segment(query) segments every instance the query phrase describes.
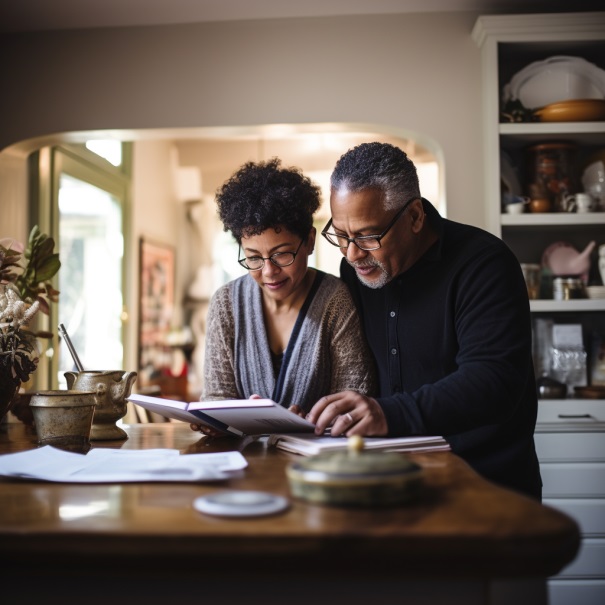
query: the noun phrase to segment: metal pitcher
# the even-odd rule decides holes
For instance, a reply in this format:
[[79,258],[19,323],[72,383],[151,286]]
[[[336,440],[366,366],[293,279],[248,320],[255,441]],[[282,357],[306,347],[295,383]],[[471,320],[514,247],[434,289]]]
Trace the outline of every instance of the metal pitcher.
[[130,395],[133,384],[137,376],[137,372],[113,371],[92,371],[71,372],[69,371],[64,373],[69,390],[92,391],[96,393],[98,404],[95,410],[90,437],[91,440],[123,440],[128,438],[126,432],[116,425],[116,421],[124,417],[127,411],[127,403],[126,398]]

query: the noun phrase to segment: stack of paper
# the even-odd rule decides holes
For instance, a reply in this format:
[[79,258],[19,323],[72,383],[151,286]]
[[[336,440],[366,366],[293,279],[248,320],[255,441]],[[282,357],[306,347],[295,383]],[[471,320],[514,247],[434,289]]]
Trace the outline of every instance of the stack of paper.
[[[313,434],[272,434],[268,440],[268,444],[289,452],[305,455],[314,455],[324,452],[345,451],[348,447],[348,437],[317,436]],[[446,440],[440,436],[413,436],[411,437],[392,438],[372,437],[364,437],[364,449],[397,452],[411,452],[446,451],[451,449]]]
[[178,450],[166,449],[131,450],[103,448],[93,449],[85,455],[65,451],[49,446],[37,449],[11,454],[0,455],[0,475],[26,479],[35,479],[54,482],[85,483],[160,482],[174,481],[183,482],[224,480],[231,478],[247,466],[247,462],[240,452],[234,451],[229,452],[181,455]]

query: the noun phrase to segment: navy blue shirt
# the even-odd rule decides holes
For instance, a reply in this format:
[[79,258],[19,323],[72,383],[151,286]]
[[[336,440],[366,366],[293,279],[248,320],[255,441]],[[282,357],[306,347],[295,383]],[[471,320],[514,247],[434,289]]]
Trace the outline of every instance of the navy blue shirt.
[[537,397],[531,350],[531,321],[527,291],[518,260],[501,239],[480,229],[443,219],[429,202],[423,200],[427,218],[440,237],[438,241],[409,269],[382,288],[372,289],[363,285],[344,258],[341,265],[341,276],[350,288],[361,315],[366,336],[376,361],[380,391],[377,399],[385,413],[390,435],[444,435],[455,453],[464,459],[484,477],[537,498],[541,498],[541,481],[533,437],[537,412]]

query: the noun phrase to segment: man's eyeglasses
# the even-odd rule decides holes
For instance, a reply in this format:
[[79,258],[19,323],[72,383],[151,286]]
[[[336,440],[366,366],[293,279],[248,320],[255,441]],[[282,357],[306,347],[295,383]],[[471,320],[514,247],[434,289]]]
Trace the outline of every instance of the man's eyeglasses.
[[332,224],[332,219],[330,219],[322,231],[321,234],[329,243],[340,248],[344,249],[348,248],[349,244],[354,243],[360,250],[369,251],[381,248],[381,240],[382,240],[412,202],[419,198],[415,197],[406,202],[403,207],[399,210],[381,234],[377,235],[366,235],[350,238],[344,235],[327,232]]
[[[302,244],[304,240],[302,238],[301,241],[295,252],[277,252],[267,257],[255,256],[240,258],[238,259],[238,263],[243,267],[250,271],[256,271],[263,268],[267,259],[275,265],[279,267],[285,267],[293,264]],[[241,244],[237,255],[239,256],[241,252]]]

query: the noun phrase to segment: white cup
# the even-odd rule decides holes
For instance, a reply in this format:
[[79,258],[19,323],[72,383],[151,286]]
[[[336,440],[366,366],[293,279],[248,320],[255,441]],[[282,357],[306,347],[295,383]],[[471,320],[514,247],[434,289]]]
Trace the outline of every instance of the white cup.
[[594,198],[588,193],[576,193],[576,194],[565,196],[565,206],[570,213],[574,211],[581,213],[591,212],[594,210],[595,202]]
[[523,203],[510,203],[512,204],[508,204],[505,208],[506,212],[510,214],[520,214],[524,212],[525,208],[525,204]]

